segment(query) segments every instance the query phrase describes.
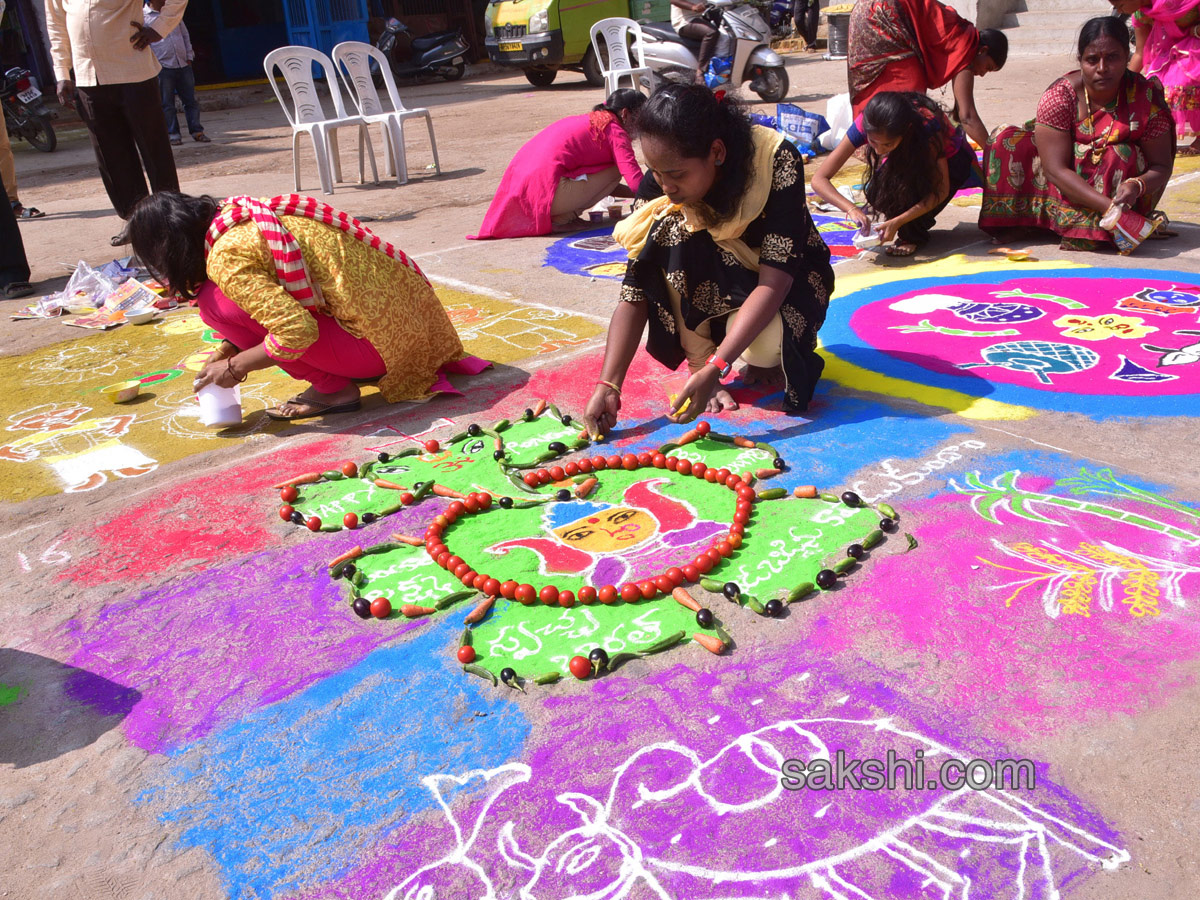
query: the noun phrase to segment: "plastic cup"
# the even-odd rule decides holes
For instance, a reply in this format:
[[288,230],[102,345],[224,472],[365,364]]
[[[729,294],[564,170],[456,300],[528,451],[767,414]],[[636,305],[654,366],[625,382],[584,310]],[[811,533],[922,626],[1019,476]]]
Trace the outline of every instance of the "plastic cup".
[[242,412],[239,387],[223,388],[211,382],[200,390],[197,395],[199,400],[202,424],[209,427],[225,427],[242,424]]

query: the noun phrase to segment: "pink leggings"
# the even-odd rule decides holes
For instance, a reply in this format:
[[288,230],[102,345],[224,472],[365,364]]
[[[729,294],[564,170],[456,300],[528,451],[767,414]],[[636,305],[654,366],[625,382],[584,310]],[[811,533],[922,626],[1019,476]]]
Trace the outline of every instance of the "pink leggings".
[[[386,373],[386,366],[378,352],[368,340],[352,336],[331,316],[315,315],[319,330],[318,339],[297,359],[289,361],[275,361],[280,368],[294,378],[311,383],[315,390],[323,394],[335,393],[349,386],[353,379],[367,379],[380,377]],[[224,295],[210,280],[197,291],[198,313],[204,322],[242,351],[263,342],[269,331]]]

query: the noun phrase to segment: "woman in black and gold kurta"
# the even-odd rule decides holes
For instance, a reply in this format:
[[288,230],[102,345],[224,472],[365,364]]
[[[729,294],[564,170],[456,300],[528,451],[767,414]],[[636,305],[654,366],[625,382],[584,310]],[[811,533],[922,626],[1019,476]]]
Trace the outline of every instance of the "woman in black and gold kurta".
[[644,178],[633,213],[613,233],[630,254],[620,302],[612,318],[602,370],[584,418],[592,434],[603,435],[615,425],[620,408],[620,387],[648,322],[648,353],[673,370],[686,358],[691,375],[670,412],[674,421],[689,421],[706,410],[714,412],[737,405],[719,383],[739,357],[746,363],[745,380],[771,383],[782,378],[786,410],[806,410],[825,363],[816,352],[816,333],[823,322],[834,282],[829,253],[806,207],[802,157],[778,132],[751,125],[742,110],[728,97],[716,97],[701,86],[669,85],[653,94],[638,119],[642,151],[654,178]]

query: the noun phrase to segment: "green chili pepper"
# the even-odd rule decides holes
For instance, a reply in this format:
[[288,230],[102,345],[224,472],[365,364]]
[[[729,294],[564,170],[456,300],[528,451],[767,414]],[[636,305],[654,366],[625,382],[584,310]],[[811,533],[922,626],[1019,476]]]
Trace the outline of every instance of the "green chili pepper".
[[485,427],[481,427],[480,432],[491,437],[495,439],[503,440],[502,436],[496,431],[491,428]]
[[547,408],[552,414],[555,418],[561,421],[562,417],[561,413],[557,407],[553,402],[547,402]]
[[590,445],[590,440],[586,438],[581,437],[576,439],[572,445],[573,449],[577,450],[585,448]]
[[718,594],[722,593],[723,587],[723,583],[707,577],[702,577],[699,582],[701,587],[705,590]]
[[729,444],[734,443],[734,437],[732,436],[710,431],[705,437],[709,438],[717,442]]
[[560,680],[562,676],[559,671],[550,671],[537,676],[533,679],[534,683],[541,685],[549,684],[553,684]]
[[759,615],[765,615],[765,607],[752,596],[745,596],[746,606]]
[[357,569],[354,576],[351,579],[351,583],[357,588],[365,584],[366,580],[366,576],[361,569]]
[[470,437],[469,433],[465,430],[464,430],[448,438],[444,441],[444,446],[449,446],[467,438]]
[[791,590],[788,594],[786,600],[787,603],[797,602],[813,592],[816,588],[812,582],[803,582]]
[[827,493],[822,493],[818,495],[822,501],[836,503],[840,503],[841,501],[840,497],[836,495]]
[[732,637],[718,624],[714,624],[714,630],[719,639],[728,646],[732,643]]
[[342,525],[337,523],[333,523],[331,524],[323,525],[320,529],[321,532],[334,532],[342,530]]
[[489,680],[496,687],[499,683],[497,676],[488,670],[473,664],[463,665],[463,671],[470,674]]
[[883,532],[877,529],[872,531],[862,540],[861,545],[864,549],[869,549],[875,546],[881,542],[883,538]]
[[383,553],[403,547],[408,547],[411,545],[403,544],[396,542],[385,542],[363,549],[363,556],[374,554]]
[[835,564],[830,568],[837,574],[843,574],[851,569],[858,562],[852,557],[846,557]]
[[787,496],[788,491],[784,488],[778,487],[758,491],[757,497],[762,500],[768,500],[779,499]]
[[914,536],[906,532],[904,534],[908,544],[907,552],[917,548],[918,546],[918,542]]
[[479,592],[472,590],[455,592],[440,599],[434,604],[436,609],[440,610],[445,609],[454,604],[477,594]]
[[540,463],[556,459],[560,454],[554,451],[546,451],[538,456],[535,462]]
[[898,516],[893,507],[885,503],[881,503],[876,506],[878,511],[888,518],[897,519]]
[[773,446],[767,443],[761,442],[756,443],[756,448],[768,452],[774,457],[778,457],[778,454]]
[[547,497],[535,500],[527,500],[515,501],[512,508],[517,509],[523,509],[543,505],[551,501],[552,498]]
[[432,490],[434,483],[433,479],[423,482],[421,486],[413,495],[413,504],[416,504],[429,495]]
[[499,420],[491,426],[491,430],[498,432],[507,429],[510,425],[510,419],[504,418]]
[[678,448],[679,444],[672,442],[666,442],[657,451],[665,455],[668,454],[673,450]]
[[392,455],[392,459],[400,458],[418,454],[421,453],[423,448],[417,447],[408,447]]
[[321,479],[328,481],[336,481],[341,480],[345,477],[342,472],[335,470],[331,470],[321,473]]
[[460,647],[467,646],[472,646],[472,635],[470,627],[465,627],[461,636],[459,644]]
[[636,659],[640,659],[645,654],[632,652],[621,652],[613,655],[609,659],[607,668],[610,672],[625,662]]
[[341,562],[330,568],[329,573],[332,580],[336,580],[340,578],[346,564],[352,561],[350,560],[346,560]]
[[398,502],[390,506],[381,509],[378,514],[380,517],[391,515],[399,511],[403,506],[403,502]]
[[686,634],[684,631],[679,631],[667,637],[648,647],[642,648],[639,652],[643,654],[651,654],[660,652],[673,646],[685,638]]

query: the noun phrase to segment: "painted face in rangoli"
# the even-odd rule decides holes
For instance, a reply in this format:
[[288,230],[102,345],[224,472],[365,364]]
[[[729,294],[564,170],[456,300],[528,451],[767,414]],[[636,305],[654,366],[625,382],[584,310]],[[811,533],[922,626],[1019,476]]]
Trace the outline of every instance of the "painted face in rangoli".
[[593,515],[589,515],[552,530],[555,535],[570,546],[586,552],[601,553],[630,549],[644,542],[658,533],[658,523],[648,512],[628,507],[614,507]]

